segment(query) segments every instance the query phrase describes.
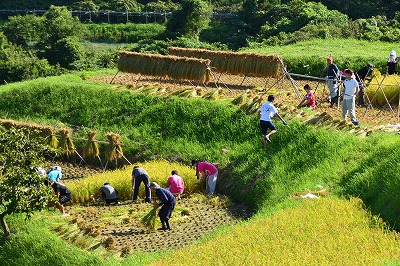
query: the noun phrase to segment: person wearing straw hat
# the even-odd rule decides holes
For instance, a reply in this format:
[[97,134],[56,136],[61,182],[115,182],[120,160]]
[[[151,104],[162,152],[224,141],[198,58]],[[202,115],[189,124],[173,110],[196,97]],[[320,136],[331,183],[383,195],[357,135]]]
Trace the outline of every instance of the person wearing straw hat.
[[356,120],[355,103],[355,99],[358,92],[359,88],[358,82],[356,80],[353,76],[353,71],[349,69],[345,69],[346,78],[344,84],[345,89],[344,94],[342,106],[342,116],[343,120],[346,120],[348,112],[349,114],[350,112],[350,117],[353,124],[355,125],[359,125],[360,123]]
[[399,63],[399,58],[397,56],[395,51],[393,49],[390,53],[389,58],[387,64],[387,74],[391,75],[396,74],[398,73],[397,66],[398,61]]
[[161,201],[159,203],[155,202],[154,205],[157,208],[161,207],[161,208],[158,213],[162,226],[159,230],[171,230],[170,223],[169,225],[169,220],[171,216],[176,204],[176,200],[174,195],[171,192],[164,188],[161,188],[156,182],[152,182],[151,184],[150,182],[150,188],[153,193],[155,193],[156,197]]
[[328,56],[327,61],[328,67],[326,71],[327,71],[328,85],[329,93],[330,93],[328,98],[330,103],[330,107],[333,108],[334,104],[338,104],[338,86],[337,81],[339,73],[339,69],[336,64],[333,63],[333,58]]

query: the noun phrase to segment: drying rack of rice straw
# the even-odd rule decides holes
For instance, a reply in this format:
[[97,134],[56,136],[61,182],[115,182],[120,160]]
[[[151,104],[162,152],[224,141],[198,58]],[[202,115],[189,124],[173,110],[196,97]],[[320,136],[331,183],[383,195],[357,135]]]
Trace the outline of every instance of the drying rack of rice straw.
[[[363,116],[366,116],[369,110],[373,110],[373,104],[382,108],[376,114],[377,118],[385,108],[388,107],[392,115],[395,116],[398,121],[400,121],[400,87],[399,76],[395,75],[382,75],[378,72],[373,72],[373,79],[378,83],[371,83],[371,82],[363,84],[369,90],[366,92],[371,94],[371,96],[367,102]],[[394,107],[397,103],[397,113]]]
[[[226,83],[222,82],[222,76],[225,74],[239,76],[243,76],[239,86],[241,88],[245,81],[252,77],[265,79],[264,80],[263,88],[265,91],[263,95],[287,78],[292,86],[297,97],[300,99],[301,95],[294,81],[291,77],[286,68],[281,57],[278,55],[267,55],[256,53],[235,52],[223,51],[215,51],[204,49],[197,49],[173,47],[169,47],[168,50],[170,55],[210,60],[211,64],[211,69],[216,72],[218,76],[213,72],[211,72],[217,85],[221,82],[225,87],[229,89]],[[270,78],[274,79],[271,85],[269,77]]]
[[139,82],[142,76],[147,76],[159,78],[160,82],[163,78],[167,78],[178,81],[186,81],[193,85],[197,82],[197,87],[201,84],[205,86],[211,81],[212,73],[210,66],[210,60],[166,55],[140,53],[125,51],[121,51],[118,63],[118,71],[110,83],[112,83],[120,71],[140,75],[136,82]]

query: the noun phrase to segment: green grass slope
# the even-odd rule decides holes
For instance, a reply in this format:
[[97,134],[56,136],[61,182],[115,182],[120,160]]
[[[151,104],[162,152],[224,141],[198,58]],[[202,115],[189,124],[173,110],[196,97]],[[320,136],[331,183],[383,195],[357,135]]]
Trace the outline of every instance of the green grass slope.
[[283,46],[270,46],[266,47],[254,45],[247,48],[243,48],[243,51],[250,52],[257,52],[267,54],[279,54],[283,56],[284,61],[288,66],[288,70],[294,73],[318,76],[322,76],[322,71],[326,66],[326,59],[329,55],[333,57],[340,70],[347,68],[351,68],[357,71],[363,67],[368,63],[372,63],[382,71],[386,71],[386,65],[390,50],[396,50],[396,45],[392,43],[382,42],[373,42],[350,39],[313,39],[315,40],[305,41]]

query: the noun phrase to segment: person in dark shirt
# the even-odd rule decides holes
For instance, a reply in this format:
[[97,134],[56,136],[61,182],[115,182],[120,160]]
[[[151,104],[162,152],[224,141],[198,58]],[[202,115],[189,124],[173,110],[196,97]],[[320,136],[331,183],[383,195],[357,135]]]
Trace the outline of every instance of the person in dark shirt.
[[398,73],[397,66],[398,61],[399,63],[399,58],[397,56],[395,51],[393,49],[390,53],[390,55],[387,64],[387,74],[391,75],[396,74]]
[[334,58],[331,57],[327,58],[327,62],[328,66],[326,70],[326,74],[328,79],[328,83],[329,95],[330,107],[333,107],[333,105],[338,103],[338,86],[337,81],[339,74],[339,68],[333,63],[333,59]]
[[365,101],[364,97],[365,93],[365,88],[366,86],[365,81],[370,80],[372,79],[367,77],[372,73],[373,67],[373,65],[372,64],[368,64],[362,68],[357,72],[355,76],[357,81],[358,81],[360,90],[359,89],[357,105],[365,107]]
[[59,209],[63,216],[69,216],[66,212],[63,204],[64,204],[71,201],[72,199],[72,195],[70,190],[63,184],[49,180],[45,180],[45,184],[52,187],[58,200],[58,202],[49,202],[48,206],[54,206],[58,209]]
[[158,214],[159,215],[162,226],[159,230],[171,230],[170,223],[169,225],[169,220],[175,207],[176,201],[175,197],[174,196],[171,192],[166,189],[160,187],[156,182],[152,182],[150,185],[151,190],[157,197],[160,201],[159,203],[155,203],[155,207],[161,207]]
[[132,175],[132,193],[133,191],[132,198],[132,202],[136,202],[140,185],[143,182],[145,186],[145,193],[146,195],[145,202],[151,203],[150,179],[148,173],[142,168],[136,166],[133,168]]
[[104,185],[95,193],[91,196],[91,197],[95,198],[101,194],[102,197],[105,201],[107,206],[112,203],[115,203],[115,205],[119,204],[118,199],[118,191],[108,183],[104,183]]

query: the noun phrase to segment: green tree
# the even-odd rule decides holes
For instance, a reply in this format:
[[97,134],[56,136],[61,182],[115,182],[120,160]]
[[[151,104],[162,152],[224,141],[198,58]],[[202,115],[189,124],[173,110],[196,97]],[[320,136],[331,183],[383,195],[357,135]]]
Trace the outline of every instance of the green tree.
[[42,23],[42,17],[37,16],[33,15],[26,15],[24,16],[18,15],[9,17],[9,22],[4,25],[3,30],[9,41],[16,45],[20,45],[26,49],[32,42],[37,42],[40,38],[40,33],[43,32]]
[[60,64],[62,67],[71,68],[70,64],[76,61],[81,60],[84,56],[84,52],[82,46],[76,37],[66,37],[68,38],[61,39],[55,43],[52,50],[50,52],[54,56],[49,58],[51,64]]
[[166,29],[167,33],[173,37],[185,36],[198,39],[200,32],[208,26],[211,19],[212,12],[212,8],[210,4],[206,1],[200,0],[183,0],[181,3],[181,8],[173,12],[172,16],[167,22]]
[[25,213],[29,218],[34,211],[41,210],[45,208],[51,195],[48,187],[44,185],[45,177],[39,175],[36,171],[37,167],[41,165],[41,157],[45,154],[45,149],[38,138],[34,138],[30,135],[19,130],[13,129],[0,131],[0,220],[5,236],[10,236],[10,230],[6,221],[6,216],[15,213]]
[[107,3],[107,8],[114,11],[129,11],[127,12],[141,11],[142,7],[136,0],[112,0]]

